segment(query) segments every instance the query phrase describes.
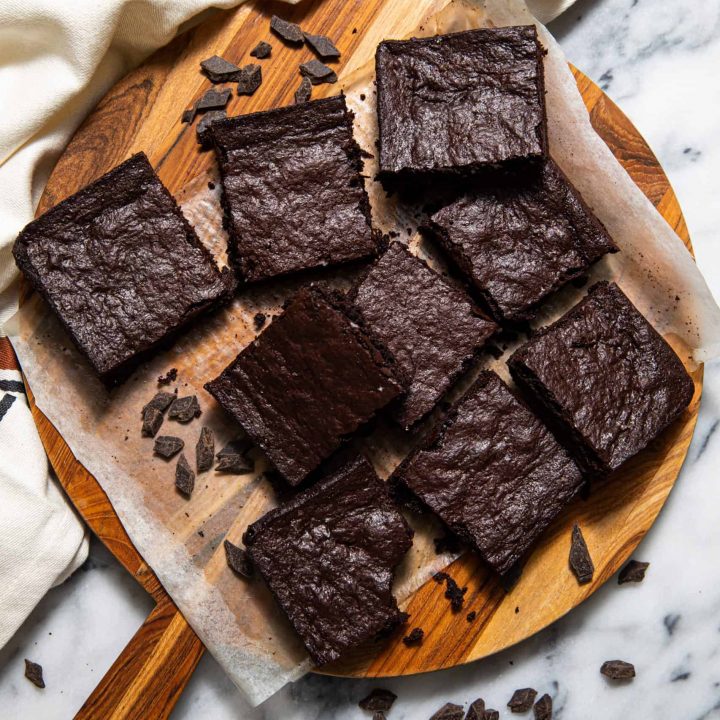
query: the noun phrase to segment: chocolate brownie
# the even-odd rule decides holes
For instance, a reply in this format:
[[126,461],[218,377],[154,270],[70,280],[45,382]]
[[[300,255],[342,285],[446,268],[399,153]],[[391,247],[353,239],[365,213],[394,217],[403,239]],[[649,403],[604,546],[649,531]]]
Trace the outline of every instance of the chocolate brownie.
[[388,630],[403,620],[392,592],[394,570],[412,544],[413,533],[390,497],[386,484],[379,479],[365,460],[358,458],[249,526],[243,538],[249,556],[304,643],[313,661],[320,665],[336,659],[347,650]]
[[585,472],[603,476],[616,469],[650,442],[689,405],[694,389],[693,382],[677,355],[614,283],[601,282],[592,287],[585,298],[560,319],[540,332],[516,351],[507,362],[512,373],[574,453]]
[[543,300],[568,282],[585,274],[592,263],[617,249],[601,222],[595,217],[561,170],[551,159],[539,169],[516,176],[494,179],[437,212],[431,218],[428,229],[467,278],[471,280],[495,319],[503,324],[531,320]]
[[485,561],[500,574],[508,573],[523,557],[538,537],[577,493],[583,481],[578,467],[545,426],[509,389],[495,373],[486,371],[450,413],[448,418],[423,447],[418,448],[403,462],[394,475],[394,480],[414,493],[458,536],[476,547]]
[[352,136],[352,114],[347,110],[344,95],[233,118],[213,124],[212,133],[221,172],[226,225],[230,234],[229,254],[241,278],[247,281],[256,281],[305,270],[338,264],[374,255],[378,250],[378,237],[372,232],[369,203],[361,173],[360,151]]
[[363,329],[349,319],[333,299],[314,288],[306,288],[297,293],[280,316],[227,367],[219,377],[206,384],[206,388],[241,425],[249,437],[264,450],[270,460],[291,485],[297,485],[341,444],[342,440],[403,392],[403,381],[391,358],[373,343]]
[[390,190],[406,180],[420,180],[439,173],[463,176],[500,163],[538,159],[547,156],[547,134],[544,89],[543,54],[534,25],[473,30],[438,36],[380,43],[376,52],[377,104],[380,145],[380,179]]
[[351,293],[353,305],[367,327],[390,351],[408,378],[409,384],[407,394],[394,413],[399,423],[407,430],[430,411],[479,352],[496,327],[475,308],[467,295],[452,286],[399,243],[393,242]]
[[58,317],[96,373],[107,383],[119,380],[141,357],[171,336],[198,315],[228,300],[235,285],[231,271],[220,272],[211,254],[203,246],[173,198],[160,181],[143,153],[139,153],[27,225],[17,238],[13,250],[17,264]]

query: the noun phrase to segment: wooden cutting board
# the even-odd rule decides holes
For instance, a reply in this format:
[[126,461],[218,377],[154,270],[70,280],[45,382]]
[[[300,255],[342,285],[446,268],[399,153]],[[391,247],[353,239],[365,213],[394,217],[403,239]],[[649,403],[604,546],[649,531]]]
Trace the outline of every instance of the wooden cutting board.
[[[392,676],[439,669],[482,658],[538,632],[584,600],[620,568],[649,529],[678,476],[695,428],[702,386],[702,368],[693,372],[697,392],[689,409],[654,445],[628,464],[617,479],[602,486],[589,502],[579,503],[549,530],[525,569],[521,581],[508,596],[473,553],[460,558],[449,569],[455,580],[468,587],[464,612],[453,616],[440,586],[431,581],[414,594],[408,605],[413,625],[425,629],[426,641],[418,648],[406,648],[398,633],[377,653],[362,652],[322,671],[349,676]],[[140,149],[145,151],[169,190],[176,194],[192,179],[206,172],[213,161],[212,153],[199,153],[192,129],[180,123],[180,114],[210,85],[198,72],[198,61],[215,53],[240,64],[252,61],[247,55],[260,39],[269,39],[268,22],[273,12],[303,25],[308,31],[333,37],[343,54],[337,70],[352,70],[365,62],[381,38],[404,36],[428,14],[444,5],[444,0],[309,0],[296,7],[270,2],[253,2],[232,11],[214,14],[158,52],[113,88],[80,127],[54,169],[38,208],[38,215]],[[132,544],[97,481],[75,460],[70,449],[33,402],[33,413],[53,467],[71,500],[98,537],[154,598],[158,604],[77,715],[81,718],[166,718],[202,654],[204,648]],[[582,73],[573,71],[595,128],[628,172],[691,250],[680,207],[663,171],[647,144],[623,113]],[[297,65],[312,57],[310,51],[285,48],[277,38],[271,38],[273,58],[262,62],[265,82],[253,98],[232,98],[230,115],[289,104],[299,81]],[[597,566],[593,583],[579,587],[567,569],[570,526],[575,520],[581,524]],[[333,86],[319,86],[314,95],[333,93]],[[478,614],[471,624],[464,617],[470,610]]]

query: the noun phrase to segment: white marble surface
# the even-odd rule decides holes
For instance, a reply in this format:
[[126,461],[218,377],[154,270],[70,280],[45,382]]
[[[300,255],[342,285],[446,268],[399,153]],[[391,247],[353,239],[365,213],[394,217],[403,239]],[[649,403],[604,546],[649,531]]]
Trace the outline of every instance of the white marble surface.
[[[720,450],[720,365],[708,367],[698,428],[682,474],[662,514],[635,556],[652,563],[644,584],[618,587],[614,579],[577,610],[531,640],[488,660],[435,674],[376,683],[391,688],[399,697],[389,716],[391,720],[423,720],[447,700],[467,704],[480,695],[504,717],[511,717],[505,706],[515,687],[532,686],[553,696],[556,718],[720,719],[720,485],[717,474]],[[717,229],[720,218],[720,87],[720,0],[581,0],[551,27],[572,61],[602,85],[639,127],[662,162],[678,194],[689,225],[699,263],[716,296],[720,298],[720,249]],[[71,717],[150,610],[151,602],[97,542],[86,567],[63,586],[52,591],[0,655],[0,719],[50,719]],[[255,711],[248,708],[211,658],[206,655],[173,713],[173,719],[347,719],[367,717],[355,704],[375,683],[310,676],[283,691]],[[611,657],[634,662],[639,676],[630,684],[613,685],[598,674],[600,664]],[[23,678],[24,656],[44,665],[47,688],[40,691]]]

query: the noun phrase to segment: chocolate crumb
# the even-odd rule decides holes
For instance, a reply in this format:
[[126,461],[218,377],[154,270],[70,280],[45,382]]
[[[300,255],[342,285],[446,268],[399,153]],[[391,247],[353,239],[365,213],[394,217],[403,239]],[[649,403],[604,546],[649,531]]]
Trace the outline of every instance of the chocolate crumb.
[[416,646],[421,645],[424,638],[424,630],[418,627],[414,627],[408,635],[403,638],[403,642],[407,647]]
[[361,93],[360,96],[360,100],[364,102],[366,98],[366,95],[363,93]]
[[198,530],[197,533],[201,538],[204,538],[205,536],[204,531],[200,530]]
[[446,584],[445,597],[450,600],[451,608],[453,612],[457,612],[461,609],[464,602],[464,596],[467,591],[467,587],[460,588],[456,582],[451,576],[444,572],[438,572],[433,577],[434,580],[439,583],[445,582]]
[[226,539],[224,545],[226,556],[227,564],[233,571],[246,578],[251,578],[254,573],[254,569],[250,560],[246,552],[241,548],[235,545]]
[[253,95],[262,83],[262,71],[259,65],[250,63],[242,68],[238,77],[237,95]]
[[172,367],[166,374],[158,376],[157,381],[158,385],[163,386],[169,385],[177,379],[178,372],[177,368]]
[[294,99],[295,104],[301,104],[309,101],[312,93],[312,85],[308,77],[304,77],[295,93]]
[[600,670],[601,674],[613,680],[626,680],[634,678],[636,675],[634,665],[628,662],[617,660],[611,660],[603,663]]
[[569,558],[569,564],[580,585],[586,584],[592,581],[594,570],[594,565],[590,555],[585,541],[579,526],[575,524],[572,530],[571,548]]
[[29,680],[36,686],[39,688],[45,688],[45,683],[43,677],[43,670],[41,665],[25,658],[25,677]]
[[545,694],[534,704],[533,709],[535,720],[552,720],[552,698],[547,694]]
[[308,78],[313,85],[324,83],[335,83],[337,80],[337,76],[334,70],[317,59],[314,59],[308,62],[302,63],[299,67],[301,75]]
[[270,57],[272,50],[272,46],[268,43],[264,41],[260,41],[250,53],[250,56],[260,59],[265,59]]
[[469,708],[465,717],[465,720],[485,720],[485,702],[481,697],[472,702]]
[[210,190],[214,190],[216,186],[214,182],[210,181],[208,181],[208,187]]
[[631,559],[621,570],[618,577],[618,584],[620,585],[631,582],[635,583],[639,583],[643,581],[645,576],[646,571],[649,566],[649,562],[642,562]]
[[313,35],[306,32],[304,34],[305,40],[317,54],[320,57],[324,59],[335,58],[340,58],[340,52],[338,49],[327,36],[321,35]]
[[382,688],[374,688],[366,697],[359,701],[358,705],[361,709],[373,712],[386,712],[390,710],[397,697],[392,691]]
[[161,436],[156,439],[154,445],[154,453],[157,455],[166,459],[170,459],[184,448],[184,441],[180,438],[173,436]]
[[196,445],[196,467],[198,473],[207,471],[211,469],[213,465],[215,450],[213,432],[207,427],[202,427],[199,439]]
[[523,713],[529,711],[533,706],[537,693],[536,689],[530,688],[516,689],[511,699],[508,703],[508,707],[510,708],[512,713]]
[[444,705],[436,712],[431,716],[430,720],[463,720],[464,716],[464,711],[462,706],[451,703],[448,702]]
[[277,34],[282,39],[286,42],[293,44],[303,44],[305,38],[302,30],[299,25],[284,20],[275,15],[271,16],[270,29]]
[[175,480],[176,487],[180,492],[189,497],[192,493],[194,489],[195,475],[189,465],[184,453],[181,453],[176,467]]
[[196,130],[197,140],[203,147],[207,147],[210,142],[210,129],[213,123],[219,120],[227,118],[227,114],[225,110],[216,110],[205,113],[197,126]]
[[476,611],[472,611],[467,614],[466,619],[468,623],[472,623],[476,618],[477,617],[477,613]]
[[176,398],[168,410],[168,416],[171,420],[175,420],[182,423],[187,423],[201,415],[201,410],[196,395],[188,396]]
[[231,90],[225,89],[218,91],[214,89],[209,89],[198,101],[195,107],[196,113],[204,113],[211,110],[217,110],[225,108],[229,101],[231,94]]
[[255,330],[258,331],[265,325],[266,319],[266,315],[262,313],[256,313],[253,319],[253,322]]
[[154,407],[148,407],[144,413],[141,433],[145,437],[154,437],[160,428],[164,420],[163,413]]
[[225,82],[230,82],[235,80],[239,71],[239,67],[221,57],[215,55],[200,62],[201,70],[209,79],[214,84]]

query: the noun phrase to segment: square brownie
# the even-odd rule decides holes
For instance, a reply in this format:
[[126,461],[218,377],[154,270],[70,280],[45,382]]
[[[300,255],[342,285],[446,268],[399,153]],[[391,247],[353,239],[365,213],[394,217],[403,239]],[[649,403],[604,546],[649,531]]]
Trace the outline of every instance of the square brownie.
[[532,319],[543,300],[568,282],[584,275],[591,265],[607,253],[615,253],[617,249],[602,223],[595,217],[561,170],[551,159],[532,172],[499,178],[486,183],[434,214],[427,228],[463,273],[473,284],[495,319],[500,323],[511,324]]
[[614,283],[601,282],[592,287],[584,299],[557,321],[539,332],[513,354],[508,362],[512,375],[576,455],[584,471],[596,475],[604,475],[616,469],[648,444],[688,406],[694,393],[693,382],[677,355]]
[[243,538],[249,556],[304,643],[313,661],[319,665],[335,660],[346,651],[391,629],[404,619],[392,594],[394,571],[411,545],[413,533],[391,498],[386,483],[378,479],[372,467],[363,459],[356,459],[249,526]]
[[500,574],[506,574],[516,566],[543,531],[558,515],[579,490],[583,481],[580,471],[569,455],[537,417],[517,398],[494,372],[485,371],[451,412],[448,418],[423,447],[418,448],[404,461],[393,476],[394,481],[410,490],[454,532],[477,549],[485,561]]
[[232,415],[291,485],[297,485],[341,444],[343,440],[403,392],[404,382],[390,355],[374,343],[357,323],[350,320],[334,299],[312,287],[301,290],[294,296],[283,313],[224,370],[220,376],[204,385],[222,407]]
[[465,293],[454,287],[401,244],[394,242],[352,291],[350,297],[354,308],[368,328],[393,355],[409,381],[407,394],[394,412],[395,419],[407,430],[429,413],[453,383],[468,367],[497,327],[480,313]]
[[379,237],[372,231],[369,201],[364,185],[360,152],[352,133],[352,115],[347,108],[344,95],[232,118],[213,124],[212,134],[221,173],[226,226],[230,235],[229,254],[240,277],[246,281],[256,281],[306,270],[344,263],[377,254]]
[[427,38],[381,42],[376,52],[377,107],[380,145],[380,179],[389,190],[408,180],[421,180],[438,173],[463,176],[500,163],[541,159],[547,156],[547,126],[545,104],[543,54],[535,26],[523,26],[472,30]]
[[13,250],[17,265],[50,306],[96,373],[108,384],[119,380],[146,354],[165,341],[196,316],[230,299],[236,281],[228,269],[220,271],[210,253],[202,244],[168,190],[163,185],[143,153],[138,153],[26,226],[16,240]]

